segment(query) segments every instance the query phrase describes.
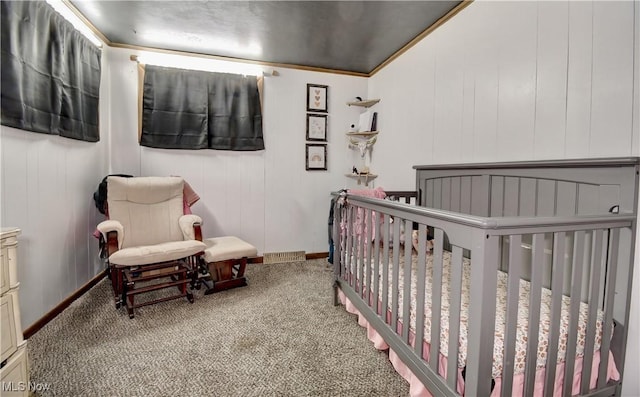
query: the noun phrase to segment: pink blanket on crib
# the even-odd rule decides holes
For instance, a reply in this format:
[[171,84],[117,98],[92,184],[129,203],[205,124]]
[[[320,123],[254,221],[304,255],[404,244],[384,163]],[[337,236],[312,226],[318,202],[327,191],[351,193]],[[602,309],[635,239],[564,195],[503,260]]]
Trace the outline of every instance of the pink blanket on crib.
[[[367,228],[369,221],[367,213],[363,208],[358,208],[355,214],[356,218],[354,222],[354,234],[357,236],[366,235],[366,241],[368,241],[371,235],[376,236],[377,224],[381,222],[382,218],[375,211],[371,211],[371,217],[370,224],[372,229],[370,232]],[[381,199],[386,198],[386,194],[383,188],[379,187],[374,189],[351,189],[347,190],[348,194]],[[340,226],[344,233],[346,226],[346,220],[343,220]]]
[[383,199],[386,198],[386,194],[383,188],[379,187],[378,188],[372,189],[349,189],[347,190],[348,194],[356,195],[375,198]]

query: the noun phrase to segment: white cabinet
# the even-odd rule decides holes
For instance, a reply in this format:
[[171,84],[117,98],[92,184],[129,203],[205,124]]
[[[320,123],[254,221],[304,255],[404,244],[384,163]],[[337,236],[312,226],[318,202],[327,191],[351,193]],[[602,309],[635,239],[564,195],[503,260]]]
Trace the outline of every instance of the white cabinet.
[[0,344],[1,356],[0,381],[2,396],[29,396],[28,384],[29,380],[26,341],[24,341],[21,326],[20,309],[18,295],[19,284],[17,274],[17,238],[20,233],[20,229],[14,228],[3,228],[0,233],[1,244],[0,279],[1,290],[0,303]]

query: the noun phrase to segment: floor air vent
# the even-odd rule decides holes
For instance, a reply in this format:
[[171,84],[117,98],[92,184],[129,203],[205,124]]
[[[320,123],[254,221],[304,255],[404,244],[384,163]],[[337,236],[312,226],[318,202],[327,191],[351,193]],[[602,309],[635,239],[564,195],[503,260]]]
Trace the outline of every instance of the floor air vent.
[[280,263],[293,262],[306,261],[306,256],[305,251],[294,251],[292,252],[286,252],[264,253],[263,256],[263,263],[265,264]]

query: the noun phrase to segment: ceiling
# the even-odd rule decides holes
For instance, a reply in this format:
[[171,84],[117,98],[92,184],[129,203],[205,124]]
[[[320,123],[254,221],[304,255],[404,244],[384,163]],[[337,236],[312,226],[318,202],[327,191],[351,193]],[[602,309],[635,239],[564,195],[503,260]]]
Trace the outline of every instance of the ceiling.
[[284,64],[291,66],[365,75],[369,75],[413,40],[418,38],[461,9],[461,1],[110,1],[74,0],[68,2],[87,19],[112,46],[127,46],[170,50],[256,61],[275,65]]

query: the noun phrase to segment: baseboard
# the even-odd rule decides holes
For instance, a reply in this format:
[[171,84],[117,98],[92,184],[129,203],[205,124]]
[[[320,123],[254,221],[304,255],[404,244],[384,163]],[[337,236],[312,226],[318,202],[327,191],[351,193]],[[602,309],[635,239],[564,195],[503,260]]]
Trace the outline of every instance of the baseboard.
[[38,320],[23,331],[23,335],[24,339],[28,339],[42,328],[49,322],[52,320],[71,304],[94,286],[106,276],[106,269],[95,276],[81,287]]
[[306,254],[306,259],[308,260],[315,259],[319,259],[328,258],[329,254],[328,252],[320,252],[316,253],[310,253]]

